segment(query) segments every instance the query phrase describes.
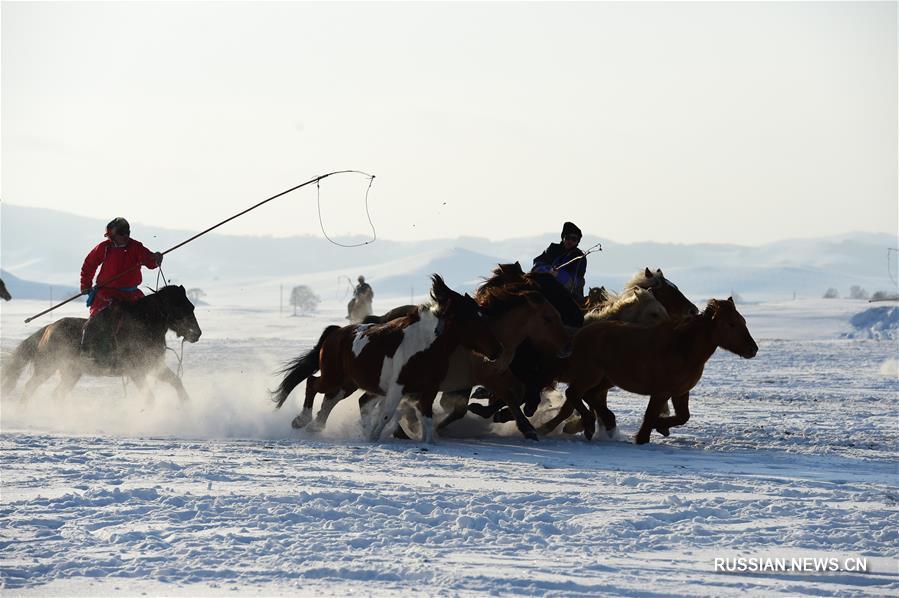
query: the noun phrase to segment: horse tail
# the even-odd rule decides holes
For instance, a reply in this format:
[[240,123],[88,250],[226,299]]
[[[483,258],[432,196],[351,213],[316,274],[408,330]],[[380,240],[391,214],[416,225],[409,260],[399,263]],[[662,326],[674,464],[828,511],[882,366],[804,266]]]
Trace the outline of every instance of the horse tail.
[[19,344],[6,361],[3,366],[2,371],[2,390],[7,393],[13,391],[22,371],[29,363],[33,361],[37,353],[40,342],[45,333],[47,326],[45,326],[31,335]]
[[336,325],[330,325],[324,330],[317,343],[311,350],[285,365],[278,373],[286,375],[278,387],[272,394],[272,399],[276,404],[277,408],[281,407],[293,389],[302,382],[314,374],[320,368],[320,350],[327,337],[333,332],[341,328]]

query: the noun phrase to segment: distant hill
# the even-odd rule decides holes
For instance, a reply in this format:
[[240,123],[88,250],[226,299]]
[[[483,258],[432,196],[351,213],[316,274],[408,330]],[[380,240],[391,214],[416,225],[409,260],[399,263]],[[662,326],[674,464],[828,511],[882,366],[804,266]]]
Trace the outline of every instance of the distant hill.
[[11,295],[15,299],[32,299],[54,301],[64,300],[80,292],[73,287],[68,287],[60,285],[52,285],[45,283],[31,281],[22,279],[4,270],[0,269],[0,279],[2,279]]
[[[451,286],[470,291],[497,262],[520,261],[525,268],[549,243],[559,240],[556,232],[528,238],[496,239],[461,237],[412,242],[380,240],[373,244],[350,249],[338,247],[317,236],[284,237],[236,236],[212,233],[166,256],[163,272],[170,281],[209,290],[239,286],[253,288],[314,283],[320,294],[339,297],[347,285],[345,278],[365,274],[378,296],[424,294],[431,272],[440,272]],[[689,296],[697,299],[735,292],[747,300],[821,296],[831,286],[845,296],[853,284],[871,291],[896,291],[887,272],[886,248],[898,246],[895,235],[856,233],[817,239],[790,239],[755,247],[726,244],[619,243],[586,232],[581,245],[585,248],[601,241],[603,250],[588,256],[588,285],[619,289],[635,272],[645,267],[660,268]],[[0,204],[0,260],[6,276],[41,282],[22,293],[49,294],[49,283],[71,290],[87,251],[101,240],[106,221],[50,210],[4,204]],[[165,250],[192,236],[196,231],[162,228],[132,222],[133,236],[153,250]],[[145,282],[155,287],[155,274],[145,272]]]

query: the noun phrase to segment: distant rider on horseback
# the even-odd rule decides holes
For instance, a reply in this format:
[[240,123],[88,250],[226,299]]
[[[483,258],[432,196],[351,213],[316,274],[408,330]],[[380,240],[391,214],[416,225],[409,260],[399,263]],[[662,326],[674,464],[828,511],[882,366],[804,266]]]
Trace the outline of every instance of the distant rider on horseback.
[[[587,263],[586,254],[577,247],[582,237],[582,231],[572,222],[564,222],[561,237],[562,243],[551,243],[545,251],[533,260],[532,272],[544,272],[553,274],[556,278],[572,295],[576,299],[582,302],[584,297],[585,275]],[[571,263],[567,263],[576,258],[580,258]]]
[[[152,252],[136,240],[130,238],[130,225],[124,218],[118,217],[108,223],[104,237],[108,238],[93,248],[86,257],[82,265],[80,284],[81,292],[88,294],[87,304],[90,309],[90,316],[83,329],[81,347],[82,353],[97,361],[106,361],[112,351],[113,322],[112,309],[107,309],[116,301],[132,302],[144,296],[139,287],[142,280],[140,265],[154,270],[161,264],[163,256],[160,252]],[[94,286],[94,275],[99,266],[100,270]]]
[[[371,304],[373,299],[373,289],[365,280],[364,276],[361,275],[357,277],[358,283],[354,288],[353,296],[348,305],[348,310],[347,319],[353,321],[353,312],[358,302]],[[369,313],[364,314],[363,317],[370,314],[370,310],[368,310]]]

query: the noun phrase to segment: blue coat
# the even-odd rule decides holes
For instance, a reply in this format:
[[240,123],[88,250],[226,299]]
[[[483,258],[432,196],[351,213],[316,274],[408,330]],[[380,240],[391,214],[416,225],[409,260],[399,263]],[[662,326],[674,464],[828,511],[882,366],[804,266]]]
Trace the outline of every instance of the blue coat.
[[[564,245],[560,243],[552,243],[541,255],[534,258],[532,272],[548,272],[562,264],[578,256],[585,256],[584,252],[576,247],[566,252]],[[585,275],[587,263],[586,256],[567,266],[558,272],[556,278],[575,298],[582,298],[585,284]]]

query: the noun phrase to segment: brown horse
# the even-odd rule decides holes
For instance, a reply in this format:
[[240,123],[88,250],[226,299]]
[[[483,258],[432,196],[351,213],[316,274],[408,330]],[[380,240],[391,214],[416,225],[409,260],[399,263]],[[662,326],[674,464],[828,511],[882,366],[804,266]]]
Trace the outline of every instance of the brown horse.
[[[758,353],[758,347],[747,328],[745,320],[738,312],[731,297],[726,300],[710,300],[705,310],[699,315],[671,321],[648,327],[620,322],[598,322],[579,331],[573,339],[574,350],[565,364],[561,378],[569,384],[564,405],[551,429],[576,409],[583,415],[581,400],[585,400],[595,412],[599,413],[607,430],[615,427],[614,417],[606,406],[606,393],[613,385],[637,394],[650,395],[650,401],[635,440],[638,444],[649,443],[651,430],[655,429],[667,436],[671,427],[683,425],[689,418],[689,392],[701,378],[705,364],[719,346],[744,358],[752,358]],[[673,401],[676,414],[672,417],[658,417],[662,406],[670,397]],[[591,415],[584,419],[585,437],[592,438],[594,423]]]
[[[467,295],[463,296],[448,288],[441,277],[434,274],[431,293],[434,304],[421,306],[416,313],[395,319],[383,324],[356,324],[343,327],[331,326],[326,329],[313,349],[289,364],[281,371],[286,375],[272,397],[280,408],[293,389],[317,370],[321,373],[312,390],[326,394],[322,408],[326,416],[336,403],[359,388],[384,398],[368,428],[369,439],[373,441],[379,440],[385,428],[395,424],[397,407],[404,394],[434,395],[448,368],[450,355],[460,345],[494,360],[501,354],[502,346],[488,328],[486,320],[475,301]],[[298,428],[299,415],[292,424]]]
[[109,308],[117,324],[114,339],[116,350],[116,363],[112,365],[100,365],[81,353],[80,346],[85,318],[63,318],[43,327],[20,343],[3,372],[3,392],[12,392],[25,365],[33,362],[35,370],[23,389],[22,400],[27,400],[37,388],[59,370],[62,379],[56,390],[57,396],[64,396],[73,388],[82,375],[105,376],[129,376],[144,394],[151,397],[146,378],[151,374],[173,386],[182,400],[187,400],[188,396],[179,378],[165,365],[166,333],[170,329],[190,343],[199,341],[201,331],[194,314],[194,305],[188,300],[183,286],[167,286],[154,293],[133,302],[118,303]]
[[589,312],[606,303],[610,298],[610,292],[603,286],[599,287],[590,287],[584,303],[584,311]]
[[0,281],[0,298],[6,301],[10,301],[12,298],[11,294],[8,291],[5,284],[1,278]]
[[[489,363],[470,351],[459,349],[451,356],[449,369],[439,388],[443,393],[440,404],[450,412],[438,425],[439,431],[466,414],[471,387],[481,385],[494,390],[496,397],[510,409],[519,429],[526,438],[537,440],[537,433],[520,409],[525,388],[515,375],[507,369],[521,343],[526,340],[547,353],[563,356],[570,352],[570,336],[558,312],[541,294],[534,291],[517,291],[502,287],[496,287],[479,294],[479,304],[487,317],[492,331],[503,344],[503,353],[495,363]],[[423,440],[432,441],[433,396],[419,395],[417,401]]]

